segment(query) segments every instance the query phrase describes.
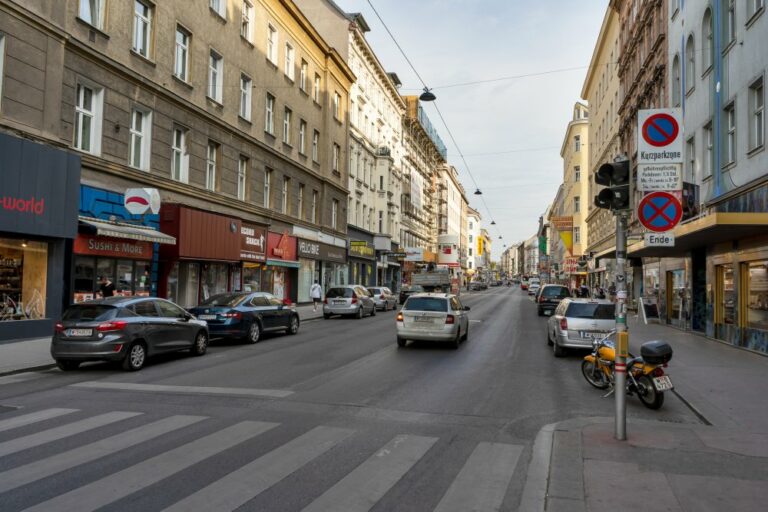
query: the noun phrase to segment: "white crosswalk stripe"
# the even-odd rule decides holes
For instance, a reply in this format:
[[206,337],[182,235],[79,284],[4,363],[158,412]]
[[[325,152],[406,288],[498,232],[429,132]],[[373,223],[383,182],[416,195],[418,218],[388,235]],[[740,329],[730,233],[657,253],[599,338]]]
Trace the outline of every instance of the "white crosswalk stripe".
[[183,428],[207,418],[200,416],[183,416],[179,415],[166,418],[90,444],[9,470],[0,473],[0,493],[5,492],[71,468],[115,453],[119,451],[145,442],[162,435]]
[[277,426],[279,424],[254,421],[244,421],[156,456],[130,467],[27,509],[27,512],[45,512],[54,510],[58,512],[86,512],[95,510],[127,496],[223,451],[244,442]]
[[405,435],[399,435],[382,448],[308,506],[302,512],[366,512],[419,461],[437,440],[437,438]]
[[52,408],[31,413],[0,421],[0,432],[1,432],[28,425],[38,422],[76,412],[79,410],[75,409],[56,408]]
[[132,412],[123,412],[119,411],[104,414],[88,418],[33,434],[0,443],[0,457],[15,453],[27,449],[75,435],[133,417],[140,415],[142,413]]
[[479,443],[436,508],[434,512],[488,512],[500,510],[506,490],[511,480],[523,447],[518,445],[495,443]]
[[234,510],[246,502],[291,474],[309,462],[332,448],[352,434],[352,430],[320,426],[255,460],[221,479],[168,508],[164,512],[214,511],[221,512]]

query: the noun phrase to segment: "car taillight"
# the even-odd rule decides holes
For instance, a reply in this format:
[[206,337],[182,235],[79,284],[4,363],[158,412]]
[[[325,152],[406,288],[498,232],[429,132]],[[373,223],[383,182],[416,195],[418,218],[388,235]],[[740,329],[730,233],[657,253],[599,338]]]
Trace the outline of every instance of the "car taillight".
[[568,330],[568,325],[567,320],[566,318],[562,318],[560,321],[560,326],[561,330],[565,331]]
[[226,313],[220,314],[221,317],[226,318],[230,318],[239,319],[243,316],[240,312],[236,311],[231,311]]
[[96,327],[96,331],[101,332],[119,331],[124,329],[128,324],[126,321],[113,321],[109,322],[105,322],[100,324]]
[[122,344],[115,344],[113,347],[113,352],[117,352],[116,353],[121,351],[124,345],[124,344],[120,343]]
[[540,295],[539,299],[539,303],[543,303],[545,299],[543,295]]
[[380,298],[383,299],[385,299],[385,295],[383,294],[381,294]]
[[400,322],[404,321],[404,317],[402,313],[398,313],[397,318],[396,316],[396,321]]
[[447,315],[445,322],[445,324],[454,324],[455,322],[455,317],[452,315]]
[[57,322],[54,327],[56,333],[60,333],[64,331],[65,329],[64,325],[60,322]]
[[356,304],[358,300],[358,299],[356,295],[357,294],[353,294],[351,301],[352,304]]

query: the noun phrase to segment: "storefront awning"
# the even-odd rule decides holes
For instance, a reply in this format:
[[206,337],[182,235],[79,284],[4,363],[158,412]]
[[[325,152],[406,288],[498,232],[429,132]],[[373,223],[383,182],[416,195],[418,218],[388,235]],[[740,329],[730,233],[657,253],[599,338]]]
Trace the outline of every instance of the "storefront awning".
[[675,235],[675,247],[663,247],[647,246],[644,240],[628,247],[628,257],[666,257],[683,256],[692,249],[704,247],[723,242],[742,239],[748,237],[768,234],[768,213],[712,213],[678,226],[670,232]]
[[160,232],[152,228],[138,225],[109,221],[87,217],[79,216],[78,219],[80,223],[84,224],[96,229],[96,234],[103,236],[135,240],[164,244],[175,245],[176,241],[175,237]]
[[266,264],[270,266],[277,266],[291,268],[300,268],[300,262],[296,261],[274,260],[268,259]]

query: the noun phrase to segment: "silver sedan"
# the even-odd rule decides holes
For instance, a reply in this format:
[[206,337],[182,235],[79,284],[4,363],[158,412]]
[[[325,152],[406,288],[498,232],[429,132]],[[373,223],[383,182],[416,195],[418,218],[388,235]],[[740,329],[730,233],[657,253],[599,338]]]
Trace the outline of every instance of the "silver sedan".
[[410,296],[397,316],[397,343],[399,347],[404,347],[408,340],[441,341],[450,343],[453,348],[458,348],[461,341],[468,339],[469,325],[469,320],[467,312],[470,308],[462,305],[457,296],[449,294],[422,293]]

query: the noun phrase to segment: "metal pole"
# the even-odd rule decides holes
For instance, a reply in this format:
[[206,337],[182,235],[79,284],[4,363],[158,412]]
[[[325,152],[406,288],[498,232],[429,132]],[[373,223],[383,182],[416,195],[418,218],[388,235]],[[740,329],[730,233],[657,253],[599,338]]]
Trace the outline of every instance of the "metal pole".
[[617,440],[626,440],[626,382],[627,378],[626,359],[628,352],[628,336],[626,318],[627,291],[626,282],[627,222],[627,212],[619,211],[616,215],[616,263],[617,267],[616,278],[616,334],[614,374],[615,378],[615,386],[614,390],[616,411],[615,416],[615,436]]

